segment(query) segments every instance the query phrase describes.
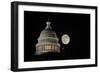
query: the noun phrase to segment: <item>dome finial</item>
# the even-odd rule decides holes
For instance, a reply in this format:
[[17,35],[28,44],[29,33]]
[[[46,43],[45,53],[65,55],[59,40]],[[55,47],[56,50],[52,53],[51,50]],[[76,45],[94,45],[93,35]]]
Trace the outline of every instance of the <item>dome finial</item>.
[[47,26],[46,24],[46,29],[51,29],[51,26],[50,25],[51,23],[48,17],[48,21],[46,22]]

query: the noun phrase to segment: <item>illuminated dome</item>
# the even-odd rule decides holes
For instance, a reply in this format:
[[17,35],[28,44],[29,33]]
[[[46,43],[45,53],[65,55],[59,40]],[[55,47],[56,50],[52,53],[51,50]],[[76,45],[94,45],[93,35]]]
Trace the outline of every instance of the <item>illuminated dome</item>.
[[36,45],[36,55],[45,54],[43,53],[53,52],[60,53],[60,44],[58,42],[59,40],[55,32],[53,31],[51,25],[50,27],[51,22],[47,21],[46,23],[46,27],[45,28],[40,34],[39,38],[38,39],[38,43]]

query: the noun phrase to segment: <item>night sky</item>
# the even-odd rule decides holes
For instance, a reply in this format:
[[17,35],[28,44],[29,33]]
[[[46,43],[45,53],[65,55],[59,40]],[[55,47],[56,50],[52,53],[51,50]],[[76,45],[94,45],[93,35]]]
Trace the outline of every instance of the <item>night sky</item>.
[[[34,53],[35,53],[36,48],[35,46],[37,42],[38,44],[38,41],[37,40],[41,32],[45,27],[46,26],[46,22],[48,19],[48,17],[51,22],[52,29],[55,31],[59,39],[59,42],[61,46],[61,49],[64,48],[63,53],[64,54],[59,56],[58,55],[59,59],[57,57],[57,60],[68,59],[85,59],[90,58],[90,15],[88,14],[82,14],[66,13],[59,13],[43,12],[38,12],[24,11],[24,60],[25,62],[30,61],[34,61],[51,60],[56,60],[56,57],[55,59],[49,56],[49,59],[48,57],[44,59],[43,59],[41,55],[41,57],[37,57]],[[63,34],[68,34],[70,37],[70,43],[68,45],[64,45],[61,41],[61,38]]]

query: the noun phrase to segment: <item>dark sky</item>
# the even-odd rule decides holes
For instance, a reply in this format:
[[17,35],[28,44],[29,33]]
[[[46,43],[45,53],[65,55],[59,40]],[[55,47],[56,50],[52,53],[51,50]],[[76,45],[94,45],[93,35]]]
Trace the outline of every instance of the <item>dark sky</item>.
[[[36,57],[34,54],[35,52],[35,48],[36,50],[35,46],[38,41],[37,40],[39,36],[41,31],[45,28],[47,19],[48,19],[48,17],[51,22],[52,29],[55,31],[59,39],[59,42],[61,46],[61,48],[64,48],[64,54],[63,52],[64,58],[61,59],[83,59],[90,58],[90,15],[88,14],[81,14],[65,13],[59,13],[43,12],[38,12],[24,11],[24,61],[34,61]],[[68,34],[70,37],[70,43],[67,45],[62,44],[61,39],[61,38],[63,34]]]

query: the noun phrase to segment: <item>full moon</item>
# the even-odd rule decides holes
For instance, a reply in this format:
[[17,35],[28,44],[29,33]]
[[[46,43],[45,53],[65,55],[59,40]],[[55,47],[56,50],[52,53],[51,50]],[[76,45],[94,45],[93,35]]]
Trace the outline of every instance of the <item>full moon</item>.
[[63,44],[69,44],[70,40],[70,39],[69,35],[65,34],[64,34],[61,39]]

